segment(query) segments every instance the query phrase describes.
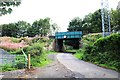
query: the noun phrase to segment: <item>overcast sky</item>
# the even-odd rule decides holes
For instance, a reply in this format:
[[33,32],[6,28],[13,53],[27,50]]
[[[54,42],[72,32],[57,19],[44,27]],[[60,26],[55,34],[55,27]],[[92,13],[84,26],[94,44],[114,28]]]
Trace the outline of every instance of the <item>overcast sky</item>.
[[[55,23],[53,22],[57,23],[60,28],[61,28],[60,31],[66,31],[67,27],[69,23],[69,21],[75,17],[79,17],[82,18],[89,13],[91,13],[101,8],[101,0],[22,0],[22,2],[20,6],[14,8],[12,13],[11,14],[0,17],[0,24],[15,22],[20,21],[18,20],[23,20],[28,22],[31,23],[36,20],[39,20],[40,18],[44,18],[48,17],[51,18],[52,22]],[[109,4],[110,8],[116,9],[117,5],[118,5],[118,1],[120,1],[120,0],[109,0]]]

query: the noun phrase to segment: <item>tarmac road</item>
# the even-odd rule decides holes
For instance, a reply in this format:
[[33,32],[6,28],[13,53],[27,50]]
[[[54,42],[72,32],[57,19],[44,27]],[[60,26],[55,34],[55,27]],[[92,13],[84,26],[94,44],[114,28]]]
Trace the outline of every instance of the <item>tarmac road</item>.
[[80,73],[80,74],[85,76],[85,78],[118,78],[118,75],[119,73],[115,71],[103,68],[90,63],[80,60],[76,58],[71,54],[63,53],[59,54],[57,56],[58,61],[66,67],[73,72],[75,72]]

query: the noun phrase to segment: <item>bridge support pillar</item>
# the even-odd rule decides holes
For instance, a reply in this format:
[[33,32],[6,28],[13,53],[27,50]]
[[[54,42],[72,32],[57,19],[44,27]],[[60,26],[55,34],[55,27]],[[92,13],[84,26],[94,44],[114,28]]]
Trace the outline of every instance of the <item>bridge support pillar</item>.
[[64,51],[63,42],[63,40],[61,39],[56,39],[55,42],[55,51],[62,52]]

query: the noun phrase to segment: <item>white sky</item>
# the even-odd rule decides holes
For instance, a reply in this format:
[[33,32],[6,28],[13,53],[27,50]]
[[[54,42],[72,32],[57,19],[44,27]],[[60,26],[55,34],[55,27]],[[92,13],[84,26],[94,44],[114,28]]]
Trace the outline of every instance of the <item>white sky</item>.
[[[53,22],[57,23],[60,28],[61,28],[60,31],[66,31],[67,29],[67,25],[68,27],[69,21],[71,21],[74,17],[78,17],[82,18],[89,13],[91,13],[101,8],[101,0],[22,0],[22,2],[20,6],[14,8],[12,13],[11,14],[0,17],[0,24],[15,22],[20,21],[18,20],[23,20],[28,22],[32,24],[33,21],[38,20],[41,18],[45,18],[47,17],[51,18],[52,22]],[[118,1],[120,1],[120,0],[109,0],[109,4],[110,8],[116,9],[117,5],[118,5]]]

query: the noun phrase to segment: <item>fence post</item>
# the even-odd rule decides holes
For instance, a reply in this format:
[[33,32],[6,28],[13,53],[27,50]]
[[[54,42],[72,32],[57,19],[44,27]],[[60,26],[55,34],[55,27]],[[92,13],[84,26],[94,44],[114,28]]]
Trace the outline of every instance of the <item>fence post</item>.
[[28,54],[28,69],[30,69],[30,64],[31,66],[30,61],[30,54]]

